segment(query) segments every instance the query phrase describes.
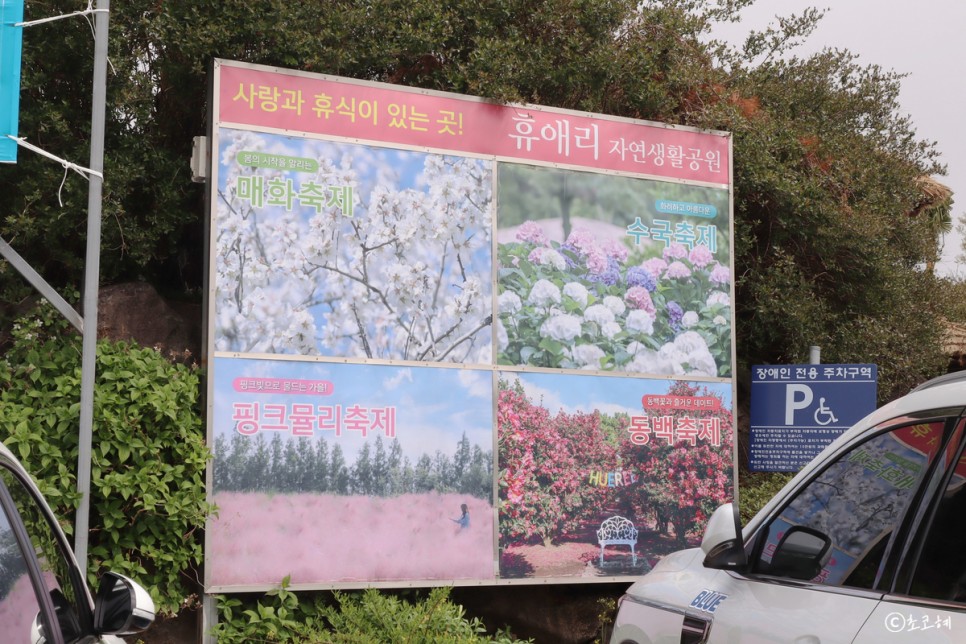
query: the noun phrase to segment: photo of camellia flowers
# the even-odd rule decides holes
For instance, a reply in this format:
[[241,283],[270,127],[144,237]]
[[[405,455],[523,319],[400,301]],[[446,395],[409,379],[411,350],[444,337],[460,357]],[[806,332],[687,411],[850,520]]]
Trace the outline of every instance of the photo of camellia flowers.
[[492,364],[491,293],[492,162],[447,155],[422,153],[222,128],[221,132],[214,246],[216,295],[215,348],[219,351]]
[[686,546],[696,546],[712,510],[734,497],[733,424],[730,384],[662,381],[638,378],[568,374],[503,372],[499,378],[497,415],[498,429],[500,578],[608,577],[643,574],[662,556]]
[[728,212],[730,199],[726,190],[586,172],[503,164],[499,166],[498,239],[497,364],[639,373],[653,375],[731,377],[732,306]]

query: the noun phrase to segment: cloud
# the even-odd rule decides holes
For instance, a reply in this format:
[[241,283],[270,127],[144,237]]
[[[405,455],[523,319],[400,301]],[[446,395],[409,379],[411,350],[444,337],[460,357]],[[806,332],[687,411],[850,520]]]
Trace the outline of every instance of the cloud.
[[385,390],[390,391],[394,390],[405,381],[412,383],[413,381],[412,370],[409,368],[402,368],[404,369],[399,369],[395,375],[389,378],[383,379],[383,386]]
[[492,397],[493,388],[491,375],[489,372],[473,371],[462,369],[458,371],[458,382],[469,394],[472,397],[488,399]]

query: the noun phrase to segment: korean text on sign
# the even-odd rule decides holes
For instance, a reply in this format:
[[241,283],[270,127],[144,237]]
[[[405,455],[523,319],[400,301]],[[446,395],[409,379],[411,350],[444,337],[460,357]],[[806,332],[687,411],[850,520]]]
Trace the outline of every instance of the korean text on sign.
[[287,403],[234,402],[232,406],[231,420],[235,423],[235,429],[238,433],[251,436],[261,431],[272,431],[287,432],[294,436],[313,436],[317,432],[331,432],[336,436],[342,436],[344,432],[357,431],[364,437],[370,432],[379,432],[388,437],[396,436],[396,406],[382,407],[366,407],[358,405],[314,405],[310,403]]

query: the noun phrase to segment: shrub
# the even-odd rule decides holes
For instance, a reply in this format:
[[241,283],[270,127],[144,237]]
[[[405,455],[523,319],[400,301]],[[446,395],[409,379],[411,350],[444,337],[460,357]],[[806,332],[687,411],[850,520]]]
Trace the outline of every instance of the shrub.
[[[202,560],[202,543],[197,533],[211,508],[205,501],[204,472],[208,457],[199,406],[199,376],[195,369],[169,362],[156,351],[129,343],[101,341],[97,346],[97,354],[92,451],[88,559],[88,572],[91,582],[108,569],[134,577],[149,590],[161,614],[172,614],[195,601],[192,573]],[[81,377],[81,338],[47,305],[34,316],[22,319],[14,330],[12,343],[0,363],[0,439],[22,460],[70,536],[79,497],[76,487]]]
[[355,593],[332,592],[335,603],[326,601],[327,595],[318,595],[308,601],[300,601],[297,595],[287,589],[288,577],[281,586],[254,602],[245,602],[239,598],[217,597],[220,621],[211,631],[220,643],[230,644],[236,642],[315,642],[319,643],[392,642],[402,644],[474,644],[481,643],[506,644],[517,641],[508,631],[501,631],[492,636],[486,635],[486,628],[478,618],[468,619],[462,606],[450,602],[450,588],[435,588],[412,601],[373,589]]

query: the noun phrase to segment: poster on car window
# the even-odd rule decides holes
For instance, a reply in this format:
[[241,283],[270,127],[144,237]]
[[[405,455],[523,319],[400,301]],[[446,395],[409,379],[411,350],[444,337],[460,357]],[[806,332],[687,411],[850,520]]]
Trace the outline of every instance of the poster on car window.
[[[213,454],[208,497],[220,509],[206,527],[206,592],[270,589],[287,577],[296,588],[523,583],[528,579],[597,582],[631,577],[670,547],[694,542],[713,503],[733,494],[731,417],[734,363],[730,135],[534,105],[505,105],[465,96],[219,60],[213,73],[207,311],[208,437]],[[549,452],[513,450],[514,433],[501,422],[514,405],[530,405],[588,432],[578,462],[560,448],[565,437],[540,434]],[[528,526],[533,494],[550,502],[543,514],[553,525]],[[659,487],[651,483],[670,466],[685,478]],[[722,459],[709,492],[708,460]]]

